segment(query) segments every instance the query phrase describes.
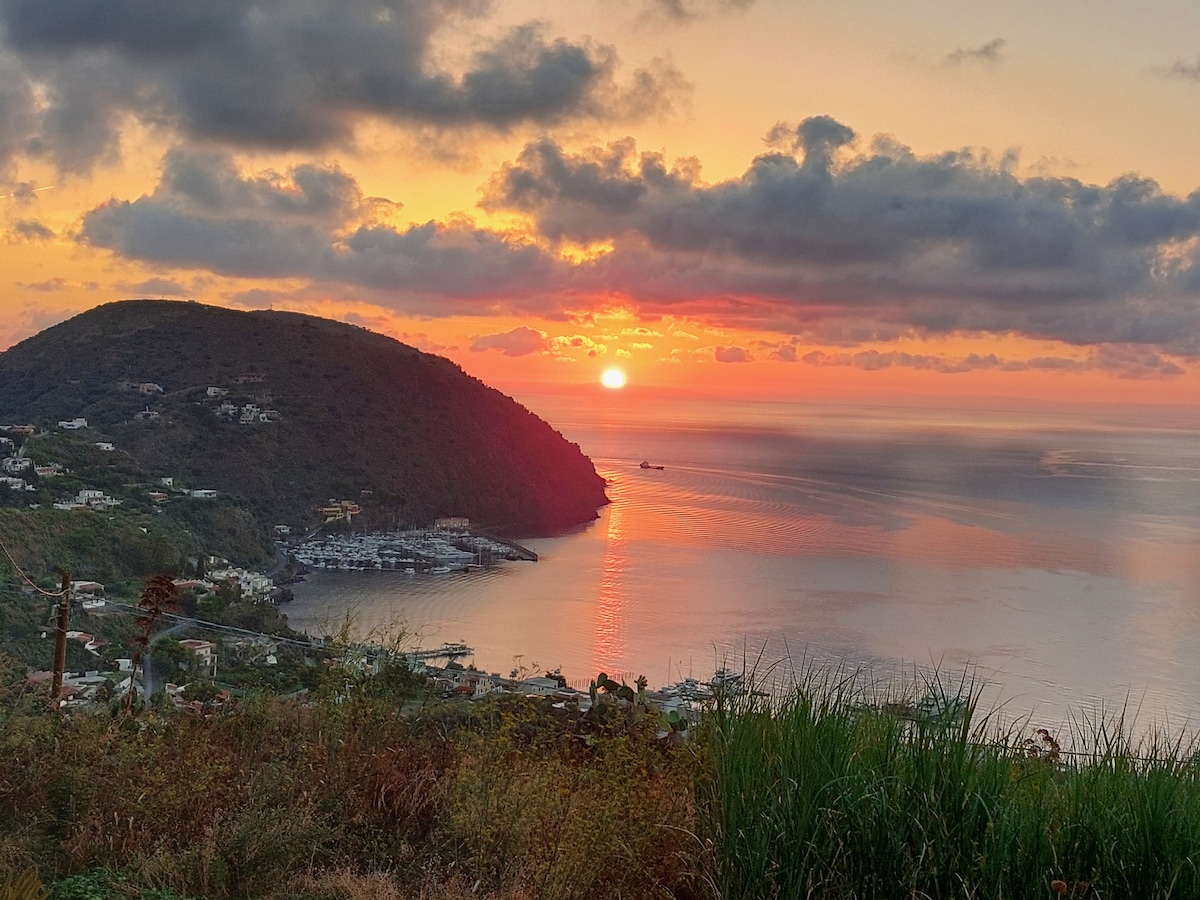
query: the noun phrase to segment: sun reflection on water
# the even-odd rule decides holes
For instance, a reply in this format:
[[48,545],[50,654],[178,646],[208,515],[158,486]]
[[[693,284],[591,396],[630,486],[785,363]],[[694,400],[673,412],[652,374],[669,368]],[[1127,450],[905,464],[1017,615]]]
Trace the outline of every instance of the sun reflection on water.
[[625,575],[629,560],[625,520],[626,510],[621,501],[619,479],[613,479],[608,489],[613,501],[607,510],[607,527],[605,535],[605,549],[597,597],[594,636],[594,657],[597,667],[615,677],[617,664],[627,650],[625,627],[628,600]]

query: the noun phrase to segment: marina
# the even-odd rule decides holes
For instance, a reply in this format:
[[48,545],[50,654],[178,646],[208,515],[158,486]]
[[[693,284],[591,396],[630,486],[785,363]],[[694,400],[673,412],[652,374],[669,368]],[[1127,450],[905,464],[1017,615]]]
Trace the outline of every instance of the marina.
[[415,574],[441,575],[494,565],[500,561],[536,561],[537,554],[517,544],[497,538],[457,529],[422,529],[399,532],[342,533],[314,535],[286,549],[290,556],[308,568],[331,571],[359,571],[384,570]]

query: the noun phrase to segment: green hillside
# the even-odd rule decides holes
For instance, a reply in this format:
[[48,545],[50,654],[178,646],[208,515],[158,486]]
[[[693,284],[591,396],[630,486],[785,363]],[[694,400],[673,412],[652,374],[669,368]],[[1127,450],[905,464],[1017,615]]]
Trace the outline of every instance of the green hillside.
[[603,481],[580,450],[518,403],[469,376],[451,362],[355,326],[299,314],[268,311],[242,312],[193,303],[137,300],[103,305],[31,337],[0,354],[0,424],[19,423],[66,434],[57,422],[85,417],[88,427],[70,433],[88,443],[110,441],[136,471],[129,479],[173,477],[177,488],[216,490],[221,498],[251,511],[261,526],[283,523],[302,528],[321,521],[312,509],[332,499],[358,502],[363,525],[421,524],[441,515],[458,515],[513,534],[547,533],[587,523],[606,500]]

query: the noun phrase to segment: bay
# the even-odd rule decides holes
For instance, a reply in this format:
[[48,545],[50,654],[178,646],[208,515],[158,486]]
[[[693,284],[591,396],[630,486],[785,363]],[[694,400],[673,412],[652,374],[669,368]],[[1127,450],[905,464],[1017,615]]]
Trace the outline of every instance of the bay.
[[[1200,717],[1200,456],[1200,428],[1188,410],[959,410],[732,402],[623,393],[584,403],[568,396],[530,395],[519,398],[583,448],[607,481],[612,502],[592,525],[568,535],[526,542],[541,556],[537,563],[507,563],[487,570],[438,576],[385,572],[313,573],[286,610],[293,626],[319,634],[350,616],[357,634],[406,631],[413,646],[462,639],[475,648],[474,663],[489,671],[560,669],[578,685],[601,670],[630,679],[644,673],[653,685],[710,674],[716,667],[839,666],[868,669],[885,680],[933,670],[952,680],[964,673],[985,683],[985,704],[1009,717],[1053,725],[1123,708],[1139,720],[1182,729]],[[664,469],[640,470],[643,458]]]

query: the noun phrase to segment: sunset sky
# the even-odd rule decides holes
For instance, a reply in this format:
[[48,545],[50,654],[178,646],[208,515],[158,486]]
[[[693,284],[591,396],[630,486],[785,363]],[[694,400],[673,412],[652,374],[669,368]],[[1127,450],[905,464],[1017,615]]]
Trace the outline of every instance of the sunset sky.
[[496,387],[564,382],[596,385],[606,367],[621,366],[631,384],[736,396],[797,398],[993,397],[1197,404],[1200,398],[1200,3],[1190,2],[870,0],[230,0],[0,0],[0,348],[97,304],[136,296],[191,299],[235,307],[301,310],[357,323],[450,358]]

